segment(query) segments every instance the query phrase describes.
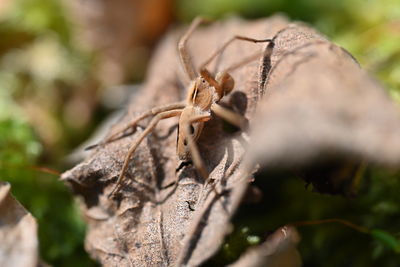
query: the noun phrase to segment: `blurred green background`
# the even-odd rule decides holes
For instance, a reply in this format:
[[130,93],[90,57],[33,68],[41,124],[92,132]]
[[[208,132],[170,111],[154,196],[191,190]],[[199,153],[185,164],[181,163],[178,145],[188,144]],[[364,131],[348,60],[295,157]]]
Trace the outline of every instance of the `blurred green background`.
[[[62,171],[72,166],[66,158],[77,145],[84,141],[106,115],[122,106],[125,92],[117,85],[142,81],[147,63],[154,46],[171,22],[188,23],[197,15],[205,15],[216,19],[235,14],[248,18],[264,17],[280,12],[295,20],[301,20],[311,24],[332,40],[350,51],[364,67],[381,81],[395,100],[400,102],[400,2],[396,0],[328,0],[324,1],[306,0],[144,0],[109,1],[1,0],[0,8],[0,179],[11,182],[13,195],[38,219],[41,256],[43,260],[55,266],[90,266],[96,264],[88,258],[83,249],[85,227],[70,193],[54,174],[45,173],[38,167],[46,167]],[[360,185],[358,197],[353,199],[321,195],[304,190],[301,180],[291,179],[270,181],[268,186],[275,189],[266,198],[274,204],[262,210],[265,218],[253,218],[247,221],[237,220],[236,234],[244,245],[227,244],[213,263],[232,261],[238,255],[236,251],[242,250],[268,231],[289,222],[330,218],[344,218],[365,227],[387,231],[386,241],[359,233],[339,225],[324,225],[299,227],[302,238],[300,250],[306,266],[396,266],[400,261],[399,252],[389,245],[400,238],[400,193],[399,174],[381,170],[367,170]],[[120,96],[110,101],[110,95]]]

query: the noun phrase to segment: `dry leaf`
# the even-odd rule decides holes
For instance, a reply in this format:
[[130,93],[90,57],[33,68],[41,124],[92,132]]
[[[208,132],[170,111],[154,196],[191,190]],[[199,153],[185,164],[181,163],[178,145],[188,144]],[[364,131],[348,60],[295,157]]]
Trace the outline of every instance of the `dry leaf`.
[[[399,112],[382,88],[367,75],[347,52],[331,43],[310,28],[297,24],[287,27],[287,21],[280,17],[250,22],[232,19],[197,30],[188,44],[197,66],[225,41],[234,35],[239,34],[262,39],[275,37],[272,54],[268,54],[265,45],[237,42],[224,53],[210,69],[214,71],[227,68],[249,56],[266,51],[259,61],[255,61],[231,72],[235,80],[235,90],[224,103],[237,111],[244,113],[250,121],[250,138],[244,133],[232,133],[226,130],[222,121],[216,118],[208,122],[198,143],[202,157],[220,195],[215,194],[210,185],[206,186],[191,164],[181,167],[175,152],[177,120],[172,119],[160,122],[154,133],[142,142],[131,161],[119,198],[110,200],[107,196],[113,188],[129,146],[143,128],[137,127],[136,133],[97,149],[82,163],[62,175],[62,179],[68,183],[82,200],[82,208],[88,223],[86,247],[90,254],[104,265],[136,266],[199,265],[215,253],[230,230],[230,218],[242,199],[254,168],[258,164],[265,169],[280,168],[291,169],[333,160],[348,162],[350,167],[363,161],[398,167],[400,156],[398,127],[399,123]],[[175,102],[185,97],[187,82],[183,78],[179,63],[176,46],[178,38],[183,32],[172,32],[162,42],[153,59],[146,82],[128,107],[126,116],[112,128],[111,133],[121,128],[141,112],[158,105]],[[280,247],[273,243],[280,238],[267,241],[258,249]],[[245,155],[245,140],[250,140]],[[265,257],[261,257],[253,262],[263,262]]]
[[30,267],[35,267],[39,265],[38,250],[37,223],[31,214],[27,212],[24,208],[10,193],[10,186],[8,183],[0,181],[0,262],[0,266],[5,267],[13,267],[17,266]]
[[[251,130],[251,141],[246,159],[251,166],[257,162],[267,170],[279,168],[292,170],[317,165],[323,166],[311,174],[311,181],[324,192],[338,193],[348,178],[354,177],[354,171],[362,163],[378,164],[388,167],[400,167],[400,115],[399,110],[382,87],[366,74],[348,52],[329,42],[309,28],[299,25],[293,25],[280,32],[275,38],[275,44],[271,59],[271,67],[264,85],[265,96],[259,105]],[[330,177],[335,177],[336,181],[327,178],[327,173],[319,173],[320,169],[330,172]]]
[[[137,133],[109,144],[96,150],[87,160],[62,175],[62,179],[72,186],[73,190],[82,200],[82,209],[88,223],[88,232],[86,240],[86,248],[92,256],[106,266],[136,266],[199,265],[217,251],[229,229],[229,220],[237,206],[246,188],[247,182],[237,171],[237,166],[241,161],[244,151],[241,133],[232,133],[225,131],[221,120],[215,119],[207,123],[203,134],[198,142],[201,154],[210,173],[210,177],[217,185],[217,190],[223,191],[223,196],[217,196],[210,185],[204,188],[204,182],[191,165],[185,166],[176,172],[179,165],[175,150],[176,142],[176,118],[159,122],[154,134],[143,141],[134,155],[119,199],[109,199],[107,196],[113,188],[129,146],[142,129],[138,128]],[[168,34],[153,58],[146,82],[140,92],[132,101],[124,118],[112,128],[112,132],[122,127],[140,113],[154,106],[175,102],[185,97],[187,81],[183,79],[177,53],[177,42],[183,31]],[[281,16],[251,22],[233,19],[197,30],[188,44],[197,66],[224,42],[237,33],[255,38],[271,38],[288,23]],[[232,72],[235,82],[235,92],[226,99],[226,104],[232,103],[233,107],[244,113],[250,119],[259,98],[258,80],[259,62],[256,60]],[[222,70],[256,53],[261,54],[265,44],[256,44],[244,42],[237,42],[228,49],[210,69]]]
[[234,263],[229,267],[297,267],[301,266],[301,260],[300,255],[296,247],[300,240],[299,236],[295,228],[287,226],[285,226],[278,229],[262,244],[249,249]]

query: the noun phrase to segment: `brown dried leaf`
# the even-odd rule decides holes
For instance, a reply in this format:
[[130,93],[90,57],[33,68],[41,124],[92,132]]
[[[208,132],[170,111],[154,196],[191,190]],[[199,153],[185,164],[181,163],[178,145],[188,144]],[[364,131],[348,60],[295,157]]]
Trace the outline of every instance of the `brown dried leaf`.
[[[175,153],[176,133],[172,130],[177,121],[169,120],[160,123],[153,136],[149,136],[139,147],[132,160],[120,198],[111,200],[106,197],[112,189],[129,146],[138,133],[117,141],[97,150],[83,163],[63,174],[62,178],[69,183],[82,200],[82,207],[89,225],[86,246],[87,250],[104,265],[198,265],[215,253],[230,228],[229,221],[247,188],[248,180],[256,163],[260,163],[262,167],[291,169],[331,160],[343,161],[351,167],[364,161],[393,167],[399,165],[399,112],[383,89],[364,72],[347,52],[331,43],[310,28],[298,24],[287,27],[287,22],[279,17],[252,22],[233,19],[197,31],[189,43],[197,66],[223,42],[235,34],[240,34],[256,38],[274,38],[275,42],[271,56],[267,55],[260,62],[253,62],[232,72],[237,89],[225,103],[247,116],[251,122],[251,135],[244,167],[237,169],[244,155],[243,139],[247,139],[246,134],[233,134],[224,130],[223,123],[217,118],[208,123],[199,142],[200,151],[218,191],[223,192],[222,196],[218,195],[198,177],[192,166],[185,166],[176,172],[179,165]],[[186,83],[179,68],[176,46],[179,33],[170,33],[161,45],[153,60],[146,82],[139,94],[131,102],[126,115],[112,130],[120,129],[140,112],[156,105],[170,103],[184,98]],[[239,42],[226,51],[211,69],[224,69],[260,50],[263,46]],[[254,117],[257,102],[264,95]]]
[[38,250],[37,225],[36,221],[31,214],[27,212],[24,208],[10,193],[10,184],[0,181],[0,262],[0,266],[5,267],[23,266],[26,267],[35,267],[39,265]]
[[278,34],[275,39],[275,46],[272,54],[270,71],[264,85],[265,96],[259,105],[251,130],[251,142],[249,146],[247,161],[251,166],[257,162],[267,169],[281,168],[290,169],[339,160],[351,169],[361,162],[377,164],[389,167],[400,167],[400,115],[399,110],[382,87],[365,73],[351,55],[341,48],[327,41],[313,30],[301,25],[293,25]]
[[284,226],[275,231],[264,243],[258,246],[249,248],[237,261],[229,267],[295,267],[301,266],[301,260],[300,255],[296,247],[300,240],[299,236],[295,228],[287,226]]
[[[224,237],[229,231],[229,220],[237,206],[246,188],[250,174],[237,172],[237,167],[243,156],[242,134],[233,134],[224,130],[222,120],[214,119],[207,123],[203,134],[198,142],[201,154],[210,173],[210,177],[217,185],[217,190],[223,191],[223,196],[217,196],[210,185],[204,187],[204,183],[192,166],[185,166],[176,172],[179,163],[175,153],[176,133],[173,128],[178,121],[172,119],[160,122],[153,135],[144,140],[134,155],[119,199],[110,199],[106,197],[112,190],[128,148],[141,129],[131,136],[116,141],[96,150],[87,160],[62,175],[62,179],[71,185],[76,194],[82,199],[82,208],[88,223],[88,233],[86,239],[86,248],[92,256],[107,266],[135,266],[198,265],[215,253],[221,244]],[[140,112],[161,104],[165,104],[184,99],[187,82],[182,77],[177,54],[177,40],[183,31],[168,34],[155,54],[146,82],[137,97],[133,99],[127,110],[127,114],[111,131],[120,129]],[[198,30],[190,41],[189,46],[197,66],[225,41],[237,33],[255,38],[271,38],[288,23],[281,16],[251,22],[235,19],[212,25]],[[234,92],[227,102],[251,119],[256,103],[260,97],[258,86],[259,63],[255,61],[232,72],[236,83]],[[211,69],[224,69],[240,61],[245,57],[260,53],[265,45],[237,42],[228,49]]]

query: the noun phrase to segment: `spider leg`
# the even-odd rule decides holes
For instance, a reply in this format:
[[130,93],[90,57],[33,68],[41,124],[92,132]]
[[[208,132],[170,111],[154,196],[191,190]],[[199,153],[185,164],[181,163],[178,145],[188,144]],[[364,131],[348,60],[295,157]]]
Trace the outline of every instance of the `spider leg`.
[[[199,71],[202,77],[206,79],[209,84],[213,86],[216,90],[219,96],[221,97],[225,94],[221,81],[221,84],[214,78],[206,68],[208,64],[209,64],[218,56],[223,53],[226,48],[235,41],[238,40],[246,41],[256,43],[266,42],[273,43],[273,39],[255,39],[243,36],[237,35],[227,41],[218,49],[200,66]],[[220,73],[228,73],[228,72],[244,65],[259,57],[262,53],[258,53],[248,57],[223,71]],[[272,47],[267,47],[266,51],[269,51],[264,53],[264,56],[269,53],[272,53]],[[227,78],[230,75],[226,75]]]
[[188,121],[184,122],[182,126],[184,133],[190,152],[193,163],[200,174],[205,181],[207,180],[209,175],[207,170],[201,157],[198,149],[194,139],[190,131],[190,127],[192,123],[202,121],[206,121],[210,119],[210,114],[205,114],[207,115],[199,115],[192,118]]
[[157,107],[151,109],[143,113],[130,122],[123,128],[118,130],[105,139],[97,144],[89,146],[90,147],[85,148],[85,150],[89,150],[96,147],[101,146],[116,140],[125,132],[130,129],[134,127],[142,120],[148,117],[156,115],[162,112],[163,112],[176,109],[180,109],[185,107],[185,102],[176,102],[178,103],[174,103]]
[[175,109],[173,110],[165,111],[157,114],[150,122],[143,132],[141,132],[137,139],[134,142],[131,146],[125,158],[122,169],[121,170],[117,181],[114,187],[114,188],[109,195],[109,197],[111,196],[117,192],[122,181],[124,177],[126,171],[129,165],[129,162],[131,157],[139,145],[146,136],[153,130],[160,120],[178,116],[182,113],[182,109]]
[[[209,174],[201,157],[199,151],[195,142],[190,132],[190,125],[195,122],[200,121],[206,121],[210,119],[210,115],[200,115],[193,118],[182,125],[183,127],[186,138],[188,144],[192,159],[194,165],[204,180],[205,181],[204,188],[210,183]],[[218,191],[215,184],[211,184],[211,190],[215,193],[216,197],[222,194]],[[205,192],[203,188],[200,193],[197,204],[202,200]],[[221,202],[223,207],[226,212],[226,210],[223,203]]]
[[190,54],[188,50],[187,49],[187,42],[190,37],[199,25],[208,21],[207,19],[200,17],[196,17],[192,22],[189,28],[186,32],[181,38],[179,42],[178,47],[180,57],[182,65],[187,75],[190,80],[194,80],[197,76],[197,73],[193,65],[193,62]]
[[202,69],[206,68],[208,64],[209,64],[219,55],[224,52],[225,49],[231,44],[235,41],[238,40],[246,41],[255,43],[268,42],[273,42],[273,40],[271,39],[255,39],[243,36],[237,35],[235,36],[234,36],[227,41],[218,49],[201,65],[200,69]]
[[265,58],[269,59],[271,56],[273,51],[274,45],[273,41],[272,43],[268,44],[263,52],[256,53],[247,57],[246,58],[242,60],[223,70],[223,72],[230,72],[255,60],[259,58],[262,55],[264,59]]
[[236,126],[241,129],[245,129],[247,126],[248,122],[246,118],[239,114],[221,106],[222,105],[220,105],[216,103],[211,106],[211,110],[219,117]]

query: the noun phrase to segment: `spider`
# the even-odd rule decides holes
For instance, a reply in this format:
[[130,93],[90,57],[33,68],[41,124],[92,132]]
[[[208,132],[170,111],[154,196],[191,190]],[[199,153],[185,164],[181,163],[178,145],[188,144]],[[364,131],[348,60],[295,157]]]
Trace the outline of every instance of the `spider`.
[[153,130],[160,120],[169,118],[179,116],[177,139],[177,154],[179,159],[185,161],[191,159],[194,165],[200,174],[205,180],[209,177],[195,142],[199,137],[203,129],[204,125],[214,114],[232,124],[242,129],[246,125],[247,121],[244,117],[218,104],[220,100],[234,89],[234,81],[228,71],[234,69],[256,58],[248,58],[236,66],[223,71],[219,72],[214,76],[207,70],[206,66],[216,57],[220,54],[235,40],[242,40],[256,43],[267,42],[273,42],[272,39],[264,39],[260,40],[241,36],[234,36],[227,41],[208,58],[200,67],[198,71],[193,67],[192,59],[187,49],[187,41],[200,24],[207,22],[205,18],[197,17],[192,22],[186,33],[182,36],[178,44],[178,50],[182,66],[185,73],[191,81],[188,90],[186,100],[179,102],[153,108],[137,117],[129,123],[121,130],[113,134],[102,142],[93,146],[103,145],[116,139],[119,135],[132,128],[137,126],[138,122],[148,117],[152,117],[151,121],[132,144],[126,156],[116,184],[109,196],[111,196],[117,192],[127,170],[130,159],[139,145],[148,134]]

